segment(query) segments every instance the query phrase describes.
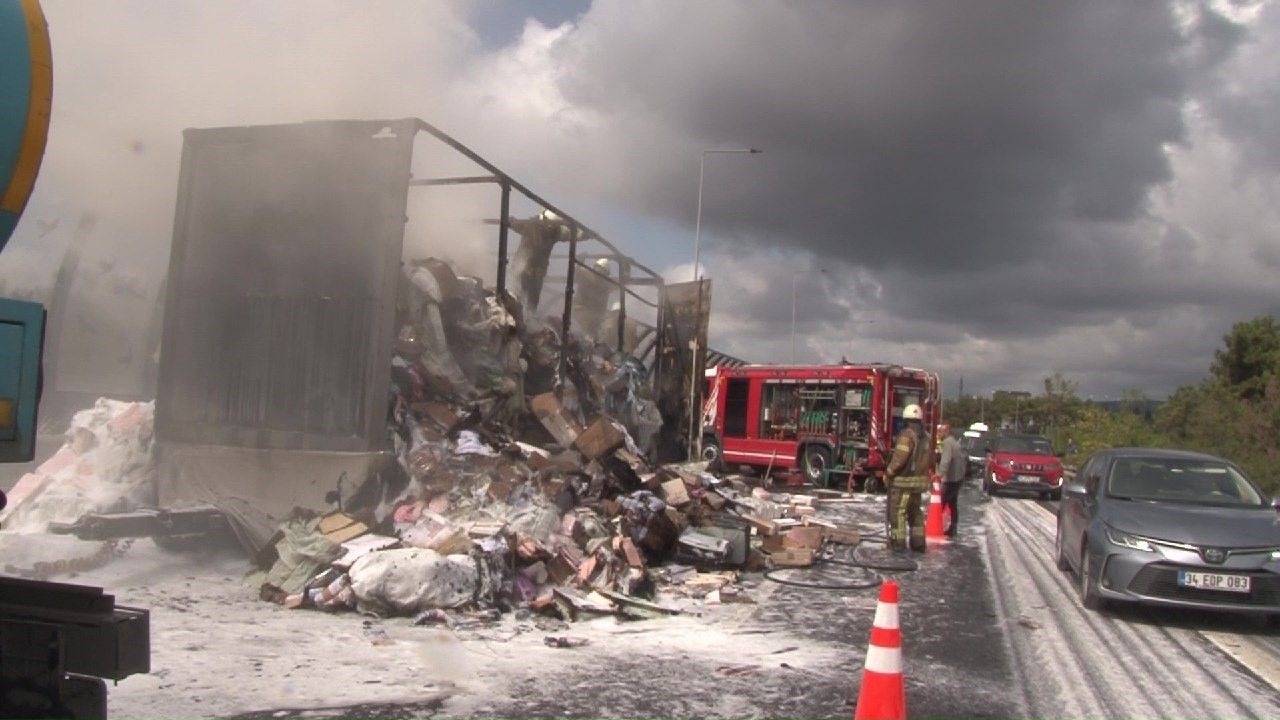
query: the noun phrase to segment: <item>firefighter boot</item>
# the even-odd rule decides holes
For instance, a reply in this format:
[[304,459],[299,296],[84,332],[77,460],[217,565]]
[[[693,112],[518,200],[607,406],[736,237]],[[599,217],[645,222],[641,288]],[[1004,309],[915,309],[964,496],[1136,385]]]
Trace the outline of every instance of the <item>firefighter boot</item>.
[[910,535],[909,544],[912,551],[924,552],[927,546],[924,528],[924,518],[921,508],[922,494],[918,492],[913,492],[908,495],[907,512],[907,518],[910,529]]
[[927,544],[923,528],[916,526],[911,528],[909,545],[911,550],[918,552],[923,552],[927,549]]
[[889,516],[888,539],[889,549],[893,551],[903,551],[907,550],[908,529],[910,525],[910,504],[911,493],[903,489],[890,487],[888,509]]
[[906,544],[907,529],[904,522],[900,527],[898,510],[904,493],[890,486],[886,495],[886,511],[885,532],[887,549],[893,552],[903,552],[907,549]]

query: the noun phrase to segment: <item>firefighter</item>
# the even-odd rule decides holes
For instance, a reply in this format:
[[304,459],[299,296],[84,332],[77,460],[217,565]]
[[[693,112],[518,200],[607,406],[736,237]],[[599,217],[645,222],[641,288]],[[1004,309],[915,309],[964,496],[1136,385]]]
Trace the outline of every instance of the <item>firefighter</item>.
[[921,505],[922,493],[928,489],[931,448],[922,425],[922,410],[918,404],[909,404],[904,409],[902,417],[906,424],[895,440],[894,452],[885,473],[888,489],[886,508],[886,532],[890,550],[903,551],[908,544],[908,526],[909,530],[909,544],[912,550],[921,551],[925,550],[924,523]]

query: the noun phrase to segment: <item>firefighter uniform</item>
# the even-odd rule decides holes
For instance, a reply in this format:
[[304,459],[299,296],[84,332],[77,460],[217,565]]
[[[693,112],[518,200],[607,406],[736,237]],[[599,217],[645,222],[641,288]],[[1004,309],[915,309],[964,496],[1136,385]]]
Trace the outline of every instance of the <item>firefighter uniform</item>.
[[[908,542],[913,550],[925,550],[924,521],[921,505],[923,492],[929,488],[928,469],[931,449],[919,423],[911,423],[899,433],[895,441],[894,453],[886,469],[888,492],[886,507],[886,530],[890,549],[904,549]],[[912,413],[904,413],[908,418]]]

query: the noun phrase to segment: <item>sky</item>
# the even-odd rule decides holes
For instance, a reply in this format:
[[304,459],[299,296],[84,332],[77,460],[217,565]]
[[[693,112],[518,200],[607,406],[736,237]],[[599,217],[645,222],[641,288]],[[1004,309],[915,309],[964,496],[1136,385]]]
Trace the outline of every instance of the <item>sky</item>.
[[[527,3],[505,0],[226,2],[44,0],[54,52],[54,105],[47,156],[29,210],[0,263],[5,288],[46,288],[79,227],[86,266],[103,271],[97,286],[85,282],[72,300],[101,309],[94,293],[130,289],[110,323],[85,323],[115,339],[141,334],[167,263],[182,129],[336,118],[420,117],[445,130],[672,281],[691,279],[702,150],[757,147],[761,154],[706,156],[700,238],[703,274],[713,280],[712,346],[755,362],[884,361],[938,370],[947,393],[1038,389],[1044,377],[1061,372],[1086,396],[1104,399],[1134,388],[1156,398],[1203,377],[1231,324],[1280,309],[1280,6],[1253,2],[760,2],[625,0]],[[483,263],[492,229],[473,222],[452,230],[439,253]],[[135,355],[116,348],[104,355],[125,364]]]

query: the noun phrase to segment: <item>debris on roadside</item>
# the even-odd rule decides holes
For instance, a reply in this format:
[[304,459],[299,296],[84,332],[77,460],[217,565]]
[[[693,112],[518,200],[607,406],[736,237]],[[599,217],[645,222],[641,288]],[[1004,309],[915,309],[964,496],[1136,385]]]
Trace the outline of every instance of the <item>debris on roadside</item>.
[[[652,465],[654,439],[661,422],[638,361],[572,330],[562,338],[556,324],[528,314],[514,296],[485,288],[478,279],[457,275],[447,262],[431,258],[408,263],[403,273],[388,399],[387,432],[394,461],[373,494],[336,495],[327,511],[296,509],[257,556],[258,572],[249,577],[262,599],[289,607],[412,618],[415,625],[475,626],[514,609],[564,623],[605,615],[629,620],[669,616],[689,609],[668,603],[670,597],[708,605],[753,601],[739,582],[741,572],[809,565],[823,542],[857,543],[858,532],[817,519],[817,507],[848,495],[770,493],[756,479],[708,474],[705,463]],[[155,480],[150,451],[151,405],[105,401],[75,417],[66,446],[37,472],[52,478],[91,459],[99,466],[119,470],[129,489]],[[534,274],[521,277],[521,297],[537,297]],[[145,502],[128,491],[116,503],[125,509]],[[575,640],[552,634],[556,647],[578,647]],[[105,510],[99,501],[82,509]]]

